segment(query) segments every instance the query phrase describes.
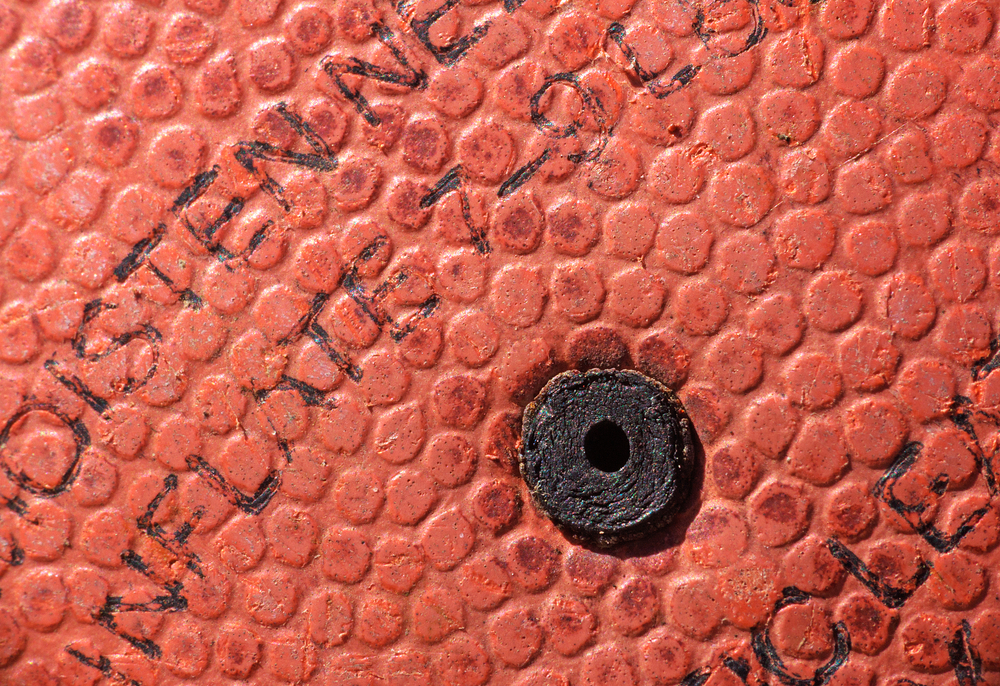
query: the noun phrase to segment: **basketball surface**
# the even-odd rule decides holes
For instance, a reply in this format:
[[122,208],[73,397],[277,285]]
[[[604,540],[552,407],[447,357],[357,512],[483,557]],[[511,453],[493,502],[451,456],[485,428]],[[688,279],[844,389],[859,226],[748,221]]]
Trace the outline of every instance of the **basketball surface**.
[[[596,686],[606,685],[965,686],[1000,683],[1000,525],[996,506],[1000,410],[1000,291],[999,4],[986,0],[400,0],[0,1],[0,684],[39,686],[278,684]],[[526,420],[550,422],[544,451],[520,444],[525,410],[557,375],[574,370],[608,381],[582,405],[537,403]],[[653,526],[606,533],[642,498],[660,495],[675,487]],[[552,492],[575,487],[572,514],[559,513],[521,466],[533,460]],[[681,461],[665,476],[646,472],[639,450]],[[653,398],[634,405],[621,385],[631,378]],[[639,446],[655,415],[670,425]]]

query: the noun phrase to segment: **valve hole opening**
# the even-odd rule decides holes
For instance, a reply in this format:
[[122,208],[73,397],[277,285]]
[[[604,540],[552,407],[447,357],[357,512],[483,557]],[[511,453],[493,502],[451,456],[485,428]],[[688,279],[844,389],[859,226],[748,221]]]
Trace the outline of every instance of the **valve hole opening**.
[[607,473],[617,472],[625,466],[630,456],[630,446],[628,438],[624,431],[616,424],[609,420],[602,420],[590,428],[585,436],[584,447],[586,458],[594,468]]

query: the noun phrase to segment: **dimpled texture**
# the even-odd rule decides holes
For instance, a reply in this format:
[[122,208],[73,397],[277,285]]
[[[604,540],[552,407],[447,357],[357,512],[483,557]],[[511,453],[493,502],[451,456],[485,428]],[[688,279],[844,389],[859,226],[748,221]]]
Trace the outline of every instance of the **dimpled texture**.
[[[994,459],[1000,385],[995,343],[1000,282],[1000,184],[995,126],[1000,109],[999,6],[995,0],[628,0],[413,2],[378,0],[0,0],[0,684],[485,684],[546,685],[803,683],[878,686],[997,683],[1000,658]],[[678,393],[700,443],[693,496],[655,536],[596,552],[566,536],[536,508],[517,468],[522,410],[557,373],[607,367],[635,369]]]

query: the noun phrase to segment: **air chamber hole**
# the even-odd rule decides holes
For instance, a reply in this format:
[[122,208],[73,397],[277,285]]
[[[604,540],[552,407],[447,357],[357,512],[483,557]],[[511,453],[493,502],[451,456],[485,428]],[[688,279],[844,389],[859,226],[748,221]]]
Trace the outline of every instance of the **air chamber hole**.
[[624,431],[616,424],[609,420],[602,420],[590,428],[585,436],[584,445],[586,458],[594,468],[607,473],[617,472],[624,467],[630,457],[630,446],[628,438]]

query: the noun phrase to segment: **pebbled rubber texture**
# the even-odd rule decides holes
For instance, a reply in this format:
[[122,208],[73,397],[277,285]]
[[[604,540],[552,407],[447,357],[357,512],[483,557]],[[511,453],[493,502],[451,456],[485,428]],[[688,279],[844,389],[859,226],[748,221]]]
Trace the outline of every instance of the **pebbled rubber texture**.
[[[703,0],[455,1],[301,0],[0,0],[0,684],[16,686],[278,683],[562,686],[654,684],[964,685],[1000,683],[996,484],[1000,195],[996,125],[1000,107],[999,4],[985,0]],[[592,368],[636,369],[678,392],[703,448],[689,505],[659,535],[600,552],[572,543],[534,505],[517,469],[522,410],[558,372]]]

